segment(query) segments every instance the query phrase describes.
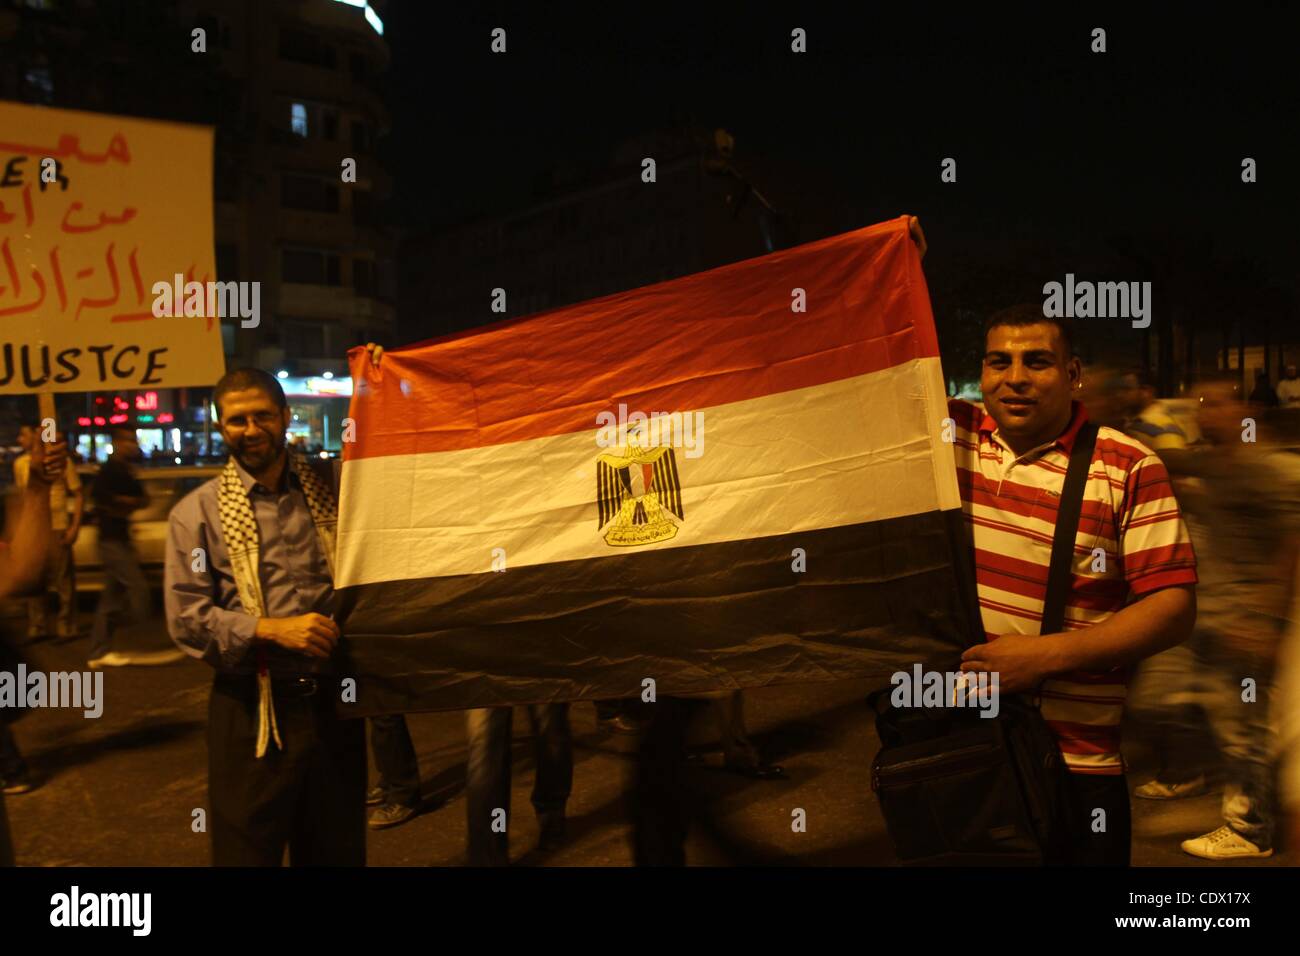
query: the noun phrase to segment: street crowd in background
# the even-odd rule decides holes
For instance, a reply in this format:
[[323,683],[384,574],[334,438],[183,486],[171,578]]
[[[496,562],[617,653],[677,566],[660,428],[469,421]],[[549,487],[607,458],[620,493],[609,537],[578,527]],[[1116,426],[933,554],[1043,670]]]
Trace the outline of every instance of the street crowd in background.
[[[372,718],[369,736],[380,778],[367,787],[363,726],[334,716],[335,676],[327,666],[340,635],[324,538],[336,506],[328,490],[337,477],[331,465],[286,452],[288,408],[274,376],[246,368],[226,375],[215,392],[224,440],[234,453],[225,471],[173,509],[165,595],[168,627],[178,647],[216,670],[209,734],[214,858],[216,863],[278,865],[287,847],[291,862],[365,863],[363,805],[372,829],[400,826],[420,807],[419,768],[403,716]],[[1142,370],[1095,365],[1085,369],[1077,394],[1091,420],[1118,430],[1157,455],[1170,476],[1194,545],[1198,578],[1196,624],[1190,638],[1141,662],[1131,682],[1125,720],[1158,757],[1155,776],[1131,789],[1138,800],[1173,801],[1222,788],[1222,826],[1182,842],[1186,853],[1211,860],[1262,858],[1300,843],[1299,715],[1300,631],[1294,606],[1300,541],[1300,379],[1292,365],[1276,390],[1258,387],[1247,397],[1238,379],[1211,376],[1190,386],[1193,411],[1160,399]],[[86,494],[61,437],[43,444],[33,422],[18,436],[25,453],[15,464],[15,489],[0,594],[26,595],[27,639],[77,639],[71,548],[83,520]],[[757,780],[780,778],[784,770],[765,762],[745,732],[741,693],[729,691],[675,710],[658,726],[635,701],[598,703],[601,728],[654,740],[643,750],[636,836],[638,862],[682,863],[686,821],[680,778],[687,726],[699,712],[712,714],[728,769]],[[100,552],[107,575],[86,653],[90,669],[140,663],[112,649],[115,630],[149,615],[150,595],[129,537],[129,516],[149,501],[133,469],[139,453],[130,428],[113,432],[113,455],[95,477],[88,497],[98,517]],[[510,860],[505,829],[493,826],[493,808],[509,808],[512,708],[467,711],[469,863],[498,866]],[[536,741],[537,777],[532,796],[544,848],[561,845],[574,765],[568,703],[526,707]],[[0,776],[8,796],[30,792],[40,780],[25,765],[11,727],[0,721]],[[190,575],[190,554],[201,545],[224,583],[217,591]],[[228,545],[238,523],[263,529],[244,551]],[[46,543],[33,547],[35,520]],[[377,365],[383,349],[369,347]]]

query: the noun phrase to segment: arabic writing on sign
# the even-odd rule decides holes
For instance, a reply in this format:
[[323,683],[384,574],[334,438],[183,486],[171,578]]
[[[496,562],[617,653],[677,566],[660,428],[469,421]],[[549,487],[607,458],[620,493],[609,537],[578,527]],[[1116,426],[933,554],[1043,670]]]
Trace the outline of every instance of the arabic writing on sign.
[[208,309],[201,317],[188,309],[169,314],[157,309],[156,288],[162,280],[171,288],[214,284],[211,158],[214,132],[207,128],[0,102],[0,394],[211,384],[224,368],[220,314]]
[[[46,295],[52,290],[57,296],[59,313],[66,316],[75,297],[72,320],[79,320],[84,309],[113,309],[122,304],[122,277],[118,267],[116,243],[107,240],[102,253],[102,272],[98,257],[93,265],[72,264],[70,271],[74,279],[74,295],[70,297],[59,245],[39,250],[26,250],[32,261],[21,267],[16,261],[11,235],[0,241],[0,261],[7,283],[0,283],[0,318],[45,310]],[[64,134],[55,148],[0,142],[0,154],[15,153],[5,164],[0,189],[21,187],[21,209],[8,210],[4,194],[0,192],[0,228],[19,220],[27,235],[37,226],[37,216],[32,197],[32,182],[24,182],[24,163],[32,158],[72,158],[98,165],[111,159],[129,165],[130,150],[123,134],[115,134],[104,154],[84,153],[76,136]],[[116,213],[105,210],[90,216],[81,200],[69,200],[59,221],[59,232],[70,235],[80,235],[131,223],[139,213],[135,207],[124,206]],[[141,276],[137,246],[126,256],[131,283],[125,308],[108,316],[112,323],[155,319],[152,308],[145,308],[145,284]],[[22,272],[30,270],[30,289],[25,292]],[[195,279],[193,262],[185,274],[187,282]],[[206,317],[210,330],[213,317]],[[206,273],[201,281],[206,283],[210,277]],[[44,270],[48,262],[48,283]],[[62,178],[62,169],[55,171]]]

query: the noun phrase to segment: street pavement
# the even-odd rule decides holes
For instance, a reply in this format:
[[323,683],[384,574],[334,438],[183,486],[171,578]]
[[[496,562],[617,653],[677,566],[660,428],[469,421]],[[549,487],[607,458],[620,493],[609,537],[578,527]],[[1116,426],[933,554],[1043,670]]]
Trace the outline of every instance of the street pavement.
[[[14,727],[18,742],[43,785],[33,793],[6,798],[19,865],[43,866],[203,866],[209,862],[208,834],[194,831],[195,812],[206,803],[206,722],[210,669],[189,660],[165,666],[106,669],[103,716],[86,720],[79,711],[49,709],[30,712]],[[690,865],[760,864],[857,866],[895,863],[869,780],[869,766],[878,744],[864,698],[870,688],[859,681],[764,688],[745,692],[746,718],[750,733],[769,760],[785,766],[788,780],[752,781],[706,764],[690,771],[710,799],[708,821],[693,828],[686,855]],[[626,866],[633,862],[625,794],[630,781],[636,737],[599,733],[592,703],[572,705],[575,763],[567,845],[546,855],[537,850],[537,826],[529,800],[533,769],[527,719],[515,719],[513,794],[509,822],[512,862],[523,865]],[[420,815],[401,827],[369,833],[368,861],[377,866],[452,866],[464,864],[466,754],[463,712],[409,714],[408,721],[420,760],[425,807]],[[1219,826],[1219,793],[1168,803],[1134,800],[1134,864],[1142,866],[1216,866],[1180,852],[1179,841]],[[87,640],[44,641],[26,648],[33,667],[49,671],[85,670]],[[147,651],[171,647],[159,616],[122,640],[118,649]],[[1238,861],[1228,866],[1288,865],[1286,853],[1265,861]],[[795,809],[805,811],[806,831],[797,833],[791,826]],[[1132,781],[1147,780],[1138,752]],[[81,614],[83,631],[89,629],[91,600]]]

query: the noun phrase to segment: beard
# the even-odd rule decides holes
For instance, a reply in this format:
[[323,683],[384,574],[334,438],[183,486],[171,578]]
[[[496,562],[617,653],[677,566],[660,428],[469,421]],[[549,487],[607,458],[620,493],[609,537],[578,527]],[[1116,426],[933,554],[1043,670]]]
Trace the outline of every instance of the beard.
[[274,463],[284,451],[286,446],[286,437],[283,433],[279,435],[261,435],[251,440],[247,437],[242,437],[234,445],[232,450],[235,457],[244,470],[255,475]]

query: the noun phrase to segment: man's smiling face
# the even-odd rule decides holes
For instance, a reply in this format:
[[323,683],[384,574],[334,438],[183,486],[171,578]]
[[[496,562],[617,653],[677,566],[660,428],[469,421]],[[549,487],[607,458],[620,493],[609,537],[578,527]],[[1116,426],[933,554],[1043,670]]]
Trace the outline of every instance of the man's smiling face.
[[1018,454],[1054,439],[1065,430],[1071,418],[1071,398],[1081,376],[1080,361],[1071,355],[1059,328],[1047,321],[1025,325],[998,325],[988,330],[981,382],[981,388],[986,409],[996,422],[1002,439]]

